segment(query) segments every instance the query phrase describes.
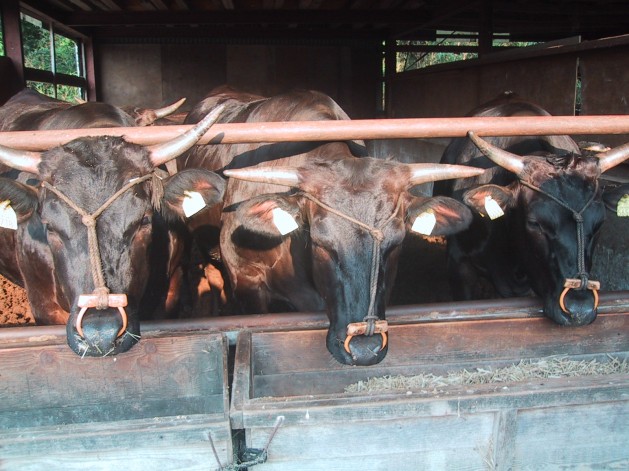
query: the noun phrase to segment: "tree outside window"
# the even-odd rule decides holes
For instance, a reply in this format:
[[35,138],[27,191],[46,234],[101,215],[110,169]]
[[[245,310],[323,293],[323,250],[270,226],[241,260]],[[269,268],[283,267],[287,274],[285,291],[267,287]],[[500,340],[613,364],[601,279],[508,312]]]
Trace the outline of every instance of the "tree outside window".
[[82,57],[82,47],[81,42],[58,32],[49,24],[22,12],[21,17],[22,39],[27,86],[47,95],[66,101],[75,101],[84,99],[84,89],[81,85],[85,76]]

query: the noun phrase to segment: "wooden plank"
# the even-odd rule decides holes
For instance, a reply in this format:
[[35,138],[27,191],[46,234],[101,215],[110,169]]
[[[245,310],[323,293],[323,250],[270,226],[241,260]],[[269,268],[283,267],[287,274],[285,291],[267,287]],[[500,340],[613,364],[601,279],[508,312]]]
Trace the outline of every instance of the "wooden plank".
[[[231,462],[232,444],[228,413],[227,364],[227,341],[223,334],[194,334],[146,339],[128,352],[113,357],[95,358],[80,358],[64,345],[8,348],[0,350],[0,457],[3,469],[78,469],[79,465],[93,469],[112,469],[117,462],[136,469],[206,469],[211,466],[219,467],[209,441],[211,437],[222,464]],[[167,454],[168,463],[160,463]]]
[[575,407],[543,408],[518,412],[518,427],[514,453],[514,469],[578,469],[629,469],[629,396],[625,395],[620,402],[588,404]]
[[[484,464],[491,454],[494,414],[488,413],[465,417],[451,416],[416,420],[411,417],[394,420],[380,420],[364,423],[356,422],[336,424],[332,427],[324,425],[279,427],[269,446],[269,459],[267,463],[257,466],[260,470],[293,470],[298,462],[300,470],[406,469],[464,470],[485,469]],[[248,429],[247,443],[256,448],[264,448],[272,429],[264,428]]]
[[230,419],[233,429],[243,429],[243,413],[249,398],[253,397],[252,381],[253,375],[253,369],[251,363],[251,356],[252,352],[251,345],[251,332],[245,331],[238,334],[238,340],[235,352],[232,392],[232,398],[230,410]]
[[391,326],[389,333],[389,353],[380,365],[364,368],[342,365],[332,359],[325,346],[326,331],[304,331],[256,333],[253,339],[254,358],[253,363],[254,375],[258,376],[290,372],[303,373],[309,371],[322,372],[360,370],[376,374],[378,369],[386,370],[394,366],[410,365],[426,367],[475,361],[480,364],[484,360],[515,359],[564,354],[582,354],[606,352],[629,351],[629,314],[600,315],[592,325],[576,328],[567,328],[559,326],[544,318],[524,319],[464,321]]
[[128,352],[113,357],[95,358],[81,358],[64,345],[56,345],[39,348],[24,347],[0,350],[0,368],[3,380],[0,384],[0,425],[10,428],[19,415],[22,426],[43,425],[57,421],[75,423],[89,421],[102,421],[123,420],[167,415],[223,413],[223,370],[222,339],[215,335],[146,339]]
[[[577,438],[567,447],[577,457],[564,461],[575,466],[582,464],[602,467],[607,447],[611,447],[610,463],[621,466],[629,459],[629,449],[626,444],[629,403],[629,374],[535,379],[519,382],[429,387],[425,390],[343,393],[344,387],[358,378],[400,373],[413,374],[517,363],[521,359],[559,355],[574,359],[607,359],[609,353],[622,359],[629,359],[629,313],[601,315],[592,325],[579,328],[560,327],[542,318],[461,321],[392,326],[390,330],[391,350],[382,364],[363,368],[338,365],[325,349],[325,331],[277,332],[245,332],[239,337],[236,362],[241,387],[235,388],[231,414],[238,417],[238,425],[246,430],[247,447],[265,447],[278,416],[285,418],[268,448],[269,460],[260,468],[272,470],[306,469],[380,469],[392,465],[412,469],[549,469],[565,463],[560,459],[545,460],[531,454],[531,450],[543,449],[542,456],[559,455],[565,441]],[[581,455],[575,450],[588,439],[590,429],[599,435]],[[614,426],[616,417],[624,423],[610,434],[606,430]],[[572,422],[563,420],[573,410],[577,412]],[[581,423],[586,424],[581,432],[570,432]]]
[[[285,416],[285,425],[326,423],[330,425],[345,422],[412,416],[417,417],[468,414],[514,408],[550,407],[611,401],[629,397],[629,374],[610,375],[534,380],[527,382],[452,386],[448,388],[406,392],[401,391],[366,394],[347,394],[317,395],[294,397],[267,397],[243,401],[243,423],[245,427],[268,427],[278,415]],[[309,418],[305,421],[304,410],[309,410]]]
[[[125,467],[132,469],[189,469],[207,469],[216,462],[208,437],[211,433],[214,445],[223,464],[231,457],[231,435],[224,419],[208,416],[194,416],[171,418],[167,417],[139,420],[32,428],[3,433],[0,445],[0,456],[3,464],[2,469],[78,469],[80,463],[91,469],[114,469],[116,463],[126,463]],[[169,458],[167,463],[160,463],[166,454]]]

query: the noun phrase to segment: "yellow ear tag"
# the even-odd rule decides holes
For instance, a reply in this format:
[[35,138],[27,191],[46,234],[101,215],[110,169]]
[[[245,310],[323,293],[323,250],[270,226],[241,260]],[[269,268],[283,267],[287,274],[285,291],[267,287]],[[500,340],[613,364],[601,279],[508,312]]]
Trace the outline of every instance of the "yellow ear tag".
[[427,211],[420,214],[415,220],[412,225],[411,230],[420,234],[430,236],[436,224],[436,217],[432,211]]
[[276,227],[281,235],[285,235],[297,229],[298,229],[298,225],[293,217],[286,211],[277,207],[272,210],[272,214],[273,222]]
[[489,195],[485,197],[485,210],[487,214],[490,218],[492,220],[496,219],[504,215],[504,213],[502,209],[496,201]]
[[198,212],[206,206],[205,202],[202,196],[199,192],[193,191],[184,191],[185,196],[184,197],[182,205],[182,208],[186,217],[190,217]]
[[629,217],[629,194],[625,194],[619,201],[617,207],[617,216],[620,217]]
[[17,230],[17,216],[14,210],[10,205],[10,201],[7,200],[0,202],[0,227],[8,229]]

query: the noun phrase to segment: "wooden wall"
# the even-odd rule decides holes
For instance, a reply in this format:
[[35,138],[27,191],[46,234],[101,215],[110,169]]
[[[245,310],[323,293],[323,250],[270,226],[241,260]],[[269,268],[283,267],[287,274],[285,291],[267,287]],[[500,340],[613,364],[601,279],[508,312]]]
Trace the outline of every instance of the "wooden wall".
[[470,110],[508,90],[515,92],[526,99],[537,103],[553,114],[560,115],[574,115],[574,110],[577,67],[576,57],[554,56],[499,63],[468,65],[462,62],[459,67],[451,66],[441,70],[412,72],[399,74],[391,85],[391,106],[390,115],[395,118],[414,117],[438,117],[465,116]]
[[[601,40],[599,45],[585,43],[565,46],[568,52],[560,54],[540,50],[528,57],[512,57],[508,60],[500,60],[498,55],[493,61],[470,61],[422,70],[397,74],[388,86],[390,97],[388,115],[393,118],[466,116],[470,110],[508,90],[518,93],[522,97],[540,105],[555,115],[574,115],[577,85],[577,72],[581,78],[581,115],[629,114],[629,45],[626,40]],[[440,139],[414,143],[409,140],[400,150],[400,145],[385,141],[373,147],[379,156],[393,155],[396,151],[405,156],[414,156],[416,162],[438,162],[449,139]],[[629,141],[629,133],[618,135],[604,135],[574,136],[575,140],[590,140],[615,146]],[[419,145],[422,149],[421,153],[414,152]]]
[[355,119],[374,117],[377,111],[380,55],[377,46],[368,44],[325,45],[189,44],[99,44],[95,45],[99,99],[117,105],[160,106],[183,97],[188,97],[187,109],[216,86],[227,84],[252,92],[268,96],[294,88],[308,88],[320,90],[330,95]]
[[[605,50],[592,50],[581,54],[579,58],[579,66],[582,83],[582,115],[629,114],[629,45]],[[593,140],[603,142],[611,146],[619,145],[629,141],[629,135],[621,135],[617,136],[592,136]]]

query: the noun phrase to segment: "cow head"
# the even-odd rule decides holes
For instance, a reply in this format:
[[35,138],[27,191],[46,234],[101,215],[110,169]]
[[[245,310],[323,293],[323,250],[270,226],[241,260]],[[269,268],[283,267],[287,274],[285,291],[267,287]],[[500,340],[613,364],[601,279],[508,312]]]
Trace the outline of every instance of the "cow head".
[[[189,170],[161,180],[156,176],[156,167],[176,157],[194,145],[219,116],[220,110],[171,141],[149,147],[135,145],[117,137],[79,138],[69,143],[42,153],[26,152],[0,147],[0,161],[14,168],[37,175],[41,183],[37,188],[6,179],[0,181],[0,201],[9,201],[17,217],[17,255],[31,305],[38,321],[66,322],[68,344],[78,355],[103,356],[127,351],[139,338],[140,301],[145,290],[152,261],[150,255],[161,215],[167,219],[183,218],[185,209],[182,205],[191,195],[204,204],[212,204],[223,194],[224,182],[218,175],[202,170]],[[53,307],[43,312],[41,307],[44,302]],[[49,299],[42,299],[47,290]]]
[[469,137],[486,156],[497,164],[515,174],[519,179],[507,186],[483,185],[467,191],[463,200],[482,215],[491,217],[491,204],[496,210],[496,214],[511,212],[513,216],[510,220],[517,238],[516,242],[523,267],[534,291],[543,299],[545,315],[559,324],[577,326],[590,324],[596,318],[598,299],[598,282],[589,279],[593,248],[597,234],[604,220],[605,212],[598,181],[600,174],[625,160],[629,155],[629,144],[593,157],[584,157],[577,155],[518,156],[492,145],[470,132]]
[[[396,273],[398,256],[405,236],[417,218],[428,216],[431,234],[446,235],[466,228],[471,220],[471,214],[465,206],[450,198],[430,198],[413,196],[409,191],[415,185],[440,179],[469,177],[480,174],[482,170],[467,167],[429,164],[410,165],[368,158],[347,158],[336,160],[314,161],[300,167],[257,167],[225,171],[225,175],[238,179],[294,187],[293,191],[285,194],[275,193],[257,196],[241,204],[236,211],[237,229],[267,240],[269,245],[280,244],[287,238],[292,238],[292,264],[296,263],[296,251],[307,251],[303,258],[310,267],[310,281],[324,301],[330,323],[326,342],[328,349],[340,363],[355,365],[371,365],[383,360],[387,350],[385,307],[387,295]],[[294,270],[294,266],[277,266],[278,270]]]

